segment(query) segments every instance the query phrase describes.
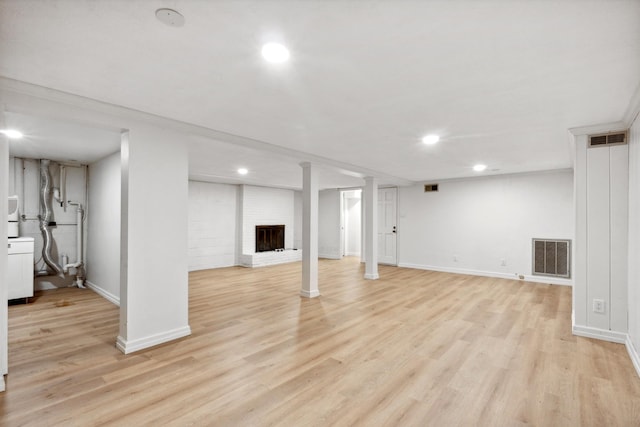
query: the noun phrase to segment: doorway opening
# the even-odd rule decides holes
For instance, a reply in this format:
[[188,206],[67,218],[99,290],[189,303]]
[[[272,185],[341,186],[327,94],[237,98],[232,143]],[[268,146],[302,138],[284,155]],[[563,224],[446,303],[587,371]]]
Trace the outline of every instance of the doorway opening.
[[362,190],[360,189],[342,191],[342,231],[342,256],[361,256],[362,240]]

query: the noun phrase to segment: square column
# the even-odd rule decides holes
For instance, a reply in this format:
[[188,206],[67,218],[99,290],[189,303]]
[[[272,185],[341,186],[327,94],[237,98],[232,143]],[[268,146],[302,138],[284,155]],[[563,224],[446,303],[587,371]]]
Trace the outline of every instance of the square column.
[[121,145],[121,193],[120,332],[115,346],[126,354],[186,336],[191,334],[188,316],[188,250],[187,233],[188,178],[188,150],[182,142],[185,136],[165,129],[148,126],[135,126],[122,134]]
[[303,201],[302,224],[302,275],[301,296],[308,298],[318,297],[320,294],[318,288],[318,178],[317,167],[307,162],[301,164],[303,171]]
[[365,208],[365,279],[375,280],[379,278],[378,271],[378,205],[378,186],[377,179],[373,177],[365,177],[365,184],[364,198]]

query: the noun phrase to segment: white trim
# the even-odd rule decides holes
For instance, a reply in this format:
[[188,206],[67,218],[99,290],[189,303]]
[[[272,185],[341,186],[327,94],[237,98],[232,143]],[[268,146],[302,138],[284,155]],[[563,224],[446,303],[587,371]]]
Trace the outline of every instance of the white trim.
[[640,377],[640,356],[636,350],[634,345],[629,334],[627,334],[625,345],[634,367],[639,377]]
[[119,307],[120,305],[120,298],[87,280],[85,280],[85,285],[86,283],[87,287],[107,300],[112,303]]
[[535,176],[552,174],[563,173],[573,173],[574,171],[572,167],[566,167],[562,168],[550,169],[519,172],[499,173],[480,175],[482,176],[466,176],[453,178],[439,179],[437,178],[420,181],[415,182],[415,185],[424,185],[422,184],[431,182],[441,184],[471,181],[476,182],[480,180],[490,180],[514,177],[514,178],[526,176]]
[[578,127],[570,128],[569,131],[572,135],[576,136],[605,133],[627,130],[629,125],[622,121],[617,121],[619,122],[614,122],[595,125]]
[[585,326],[577,325],[573,325],[572,330],[573,335],[602,340],[611,342],[624,344],[627,338],[627,334],[625,333],[607,330]]
[[137,339],[128,341],[121,336],[117,336],[116,347],[125,354],[129,354],[141,350],[161,344],[187,336],[191,334],[191,330],[188,325],[183,327]]
[[306,291],[304,289],[300,291],[300,295],[305,298],[312,298],[319,297],[320,295],[319,290]]
[[4,375],[0,375],[0,392],[4,392],[6,389]]
[[340,260],[342,257],[340,255],[332,254],[318,254],[318,258],[329,259],[336,260]]
[[640,83],[634,93],[625,113],[624,118],[624,122],[627,123],[628,127],[631,127],[636,118],[640,112]]
[[357,252],[348,252],[343,256],[359,256],[357,257],[361,256],[361,253],[359,252],[355,253]]
[[365,273],[364,278],[368,280],[375,280],[379,279],[379,274],[375,273]]
[[558,285],[569,286],[573,286],[573,281],[570,279],[566,279],[543,276],[523,275],[524,279],[520,279],[518,275],[510,273],[494,272],[478,270],[467,269],[435,266],[406,263],[400,263],[397,267],[443,272],[450,273],[499,278],[511,280],[518,280],[536,283]]

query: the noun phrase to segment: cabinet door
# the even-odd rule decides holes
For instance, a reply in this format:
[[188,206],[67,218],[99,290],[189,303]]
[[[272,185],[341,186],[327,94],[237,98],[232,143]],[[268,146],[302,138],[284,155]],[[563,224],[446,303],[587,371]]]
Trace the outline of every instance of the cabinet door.
[[8,300],[12,299],[32,297],[34,288],[33,277],[33,255],[29,253],[24,254],[13,254],[8,256]]
[[21,260],[22,254],[16,254],[14,255],[8,255],[8,300],[24,297],[20,295],[21,288],[23,281],[23,268]]

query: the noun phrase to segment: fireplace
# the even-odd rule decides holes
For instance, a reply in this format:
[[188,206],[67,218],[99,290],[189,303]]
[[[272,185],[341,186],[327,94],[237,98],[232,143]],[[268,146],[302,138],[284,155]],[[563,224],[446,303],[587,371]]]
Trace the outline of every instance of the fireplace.
[[285,237],[285,225],[257,225],[255,231],[256,241],[255,252],[263,252],[284,249]]

